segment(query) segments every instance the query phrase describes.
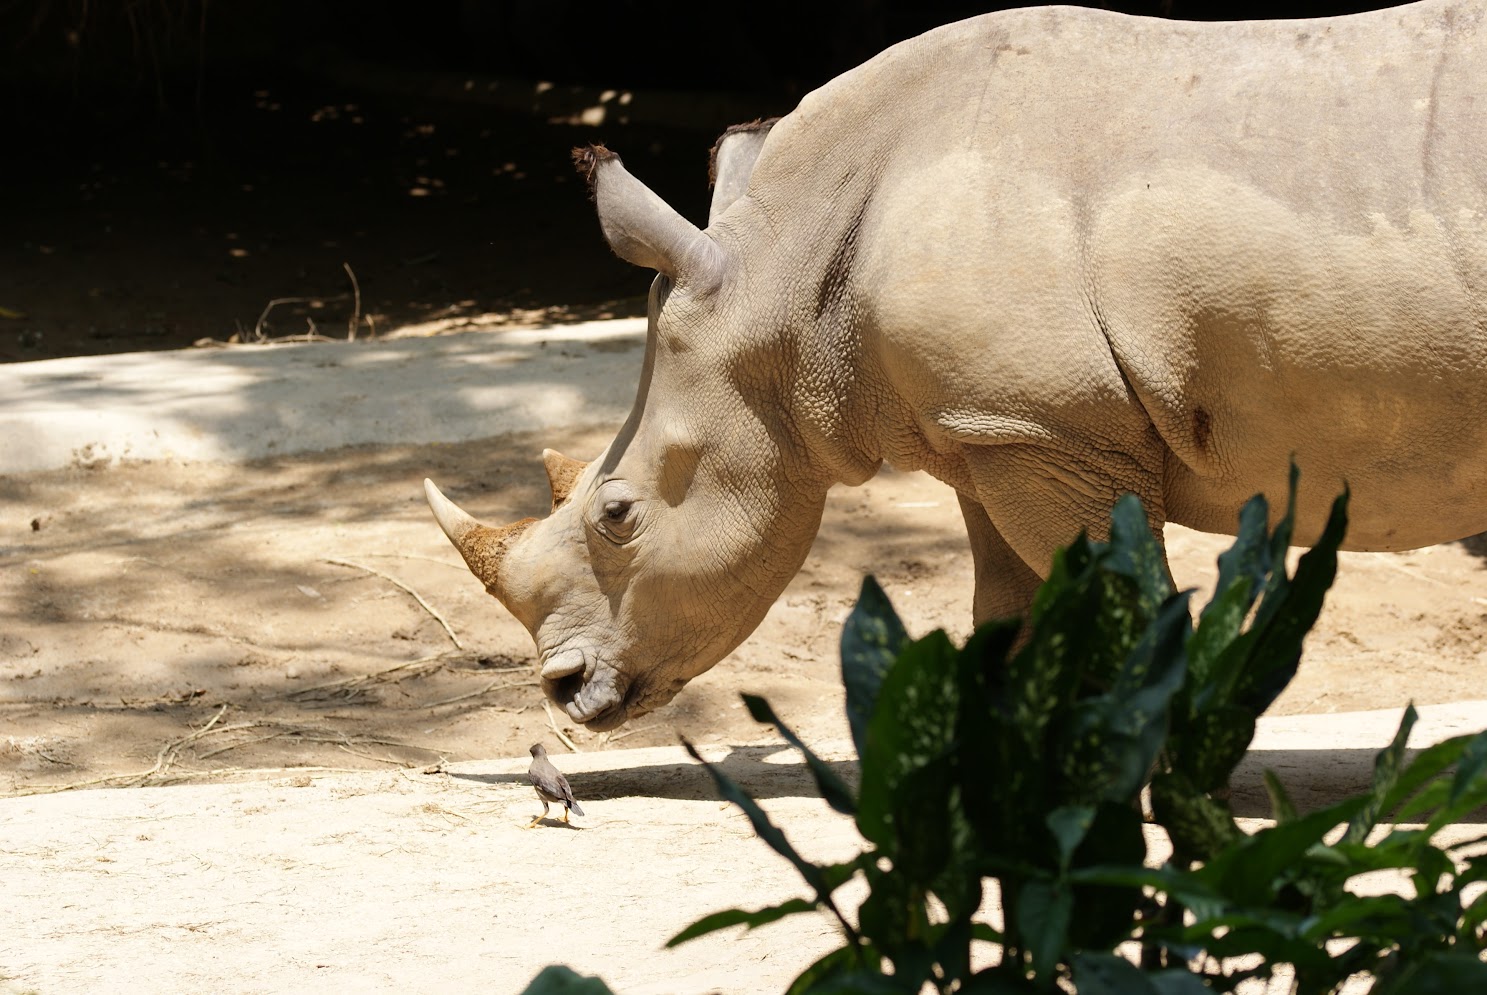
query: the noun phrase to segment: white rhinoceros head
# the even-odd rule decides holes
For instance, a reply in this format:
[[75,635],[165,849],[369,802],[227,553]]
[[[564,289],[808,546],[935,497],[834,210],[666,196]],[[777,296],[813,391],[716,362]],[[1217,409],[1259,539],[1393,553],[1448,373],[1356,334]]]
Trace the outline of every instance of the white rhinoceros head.
[[426,481],[427,498],[439,523],[477,578],[526,626],[537,644],[544,693],[592,730],[610,729],[669,701],[686,682],[711,667],[750,634],[802,563],[818,526],[829,480],[807,460],[766,344],[779,331],[724,318],[748,295],[727,251],[633,178],[607,149],[587,149],[575,155],[590,180],[605,236],[618,255],[659,272],[651,290],[646,358],[636,403],[619,434],[602,455],[588,465],[548,450],[544,454],[553,496],[550,515],[497,528],[480,525]]

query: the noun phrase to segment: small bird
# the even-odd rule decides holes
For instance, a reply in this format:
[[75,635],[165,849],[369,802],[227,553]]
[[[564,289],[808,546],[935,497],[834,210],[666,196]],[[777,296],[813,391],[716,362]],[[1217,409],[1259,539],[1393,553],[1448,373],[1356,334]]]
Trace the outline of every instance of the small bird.
[[543,803],[543,812],[527,825],[528,829],[535,827],[543,818],[547,817],[550,803],[564,805],[562,821],[568,824],[570,811],[580,816],[585,814],[576,801],[567,779],[548,759],[545,748],[540,742],[529,747],[533,760],[528,772],[528,778]]

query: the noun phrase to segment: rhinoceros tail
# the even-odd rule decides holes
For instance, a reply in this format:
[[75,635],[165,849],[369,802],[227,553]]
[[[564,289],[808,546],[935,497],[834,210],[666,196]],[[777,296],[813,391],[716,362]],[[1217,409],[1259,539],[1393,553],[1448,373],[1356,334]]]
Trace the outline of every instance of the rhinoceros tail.
[[619,157],[602,144],[591,144],[586,146],[575,147],[572,151],[572,159],[577,171],[584,176],[591,198],[594,192],[595,173],[600,164]]

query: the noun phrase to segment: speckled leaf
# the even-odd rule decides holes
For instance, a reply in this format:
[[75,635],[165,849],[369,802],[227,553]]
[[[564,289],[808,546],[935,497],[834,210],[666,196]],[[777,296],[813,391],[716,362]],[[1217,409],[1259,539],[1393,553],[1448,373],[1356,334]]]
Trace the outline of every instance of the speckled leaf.
[[863,755],[867,725],[873,713],[884,676],[908,640],[906,632],[886,595],[871,575],[864,578],[858,601],[846,620],[841,640],[841,656],[847,715],[853,741],[859,757]]
[[1174,592],[1162,551],[1153,535],[1142,504],[1136,495],[1127,493],[1119,499],[1112,510],[1109,549],[1108,568],[1129,577],[1136,582],[1141,611],[1148,618],[1154,617],[1162,604]]
[[1051,979],[1051,974],[1065,952],[1069,924],[1073,909],[1072,888],[1050,881],[1036,880],[1025,884],[1018,893],[1015,905],[1017,926],[1023,946],[1030,952],[1033,974],[1040,979]]

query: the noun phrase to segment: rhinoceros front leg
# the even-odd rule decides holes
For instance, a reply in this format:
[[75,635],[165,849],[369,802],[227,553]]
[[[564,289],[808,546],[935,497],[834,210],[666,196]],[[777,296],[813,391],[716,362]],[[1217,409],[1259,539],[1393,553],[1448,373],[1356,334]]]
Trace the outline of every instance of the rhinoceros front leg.
[[975,620],[978,625],[990,618],[1026,614],[1039,583],[1050,573],[1054,551],[1071,543],[1082,529],[1098,541],[1108,539],[1110,510],[1122,493],[1134,493],[1140,498],[1165,561],[1162,527],[1165,519],[1159,455],[1146,452],[1137,457],[1103,452],[1095,461],[1025,444],[975,447],[966,458],[976,490],[975,500],[960,497],[972,546],[976,573]]
[[979,626],[991,620],[1024,614],[1043,578],[1023,561],[992,524],[979,500],[957,492],[972,551],[975,580],[973,623]]

